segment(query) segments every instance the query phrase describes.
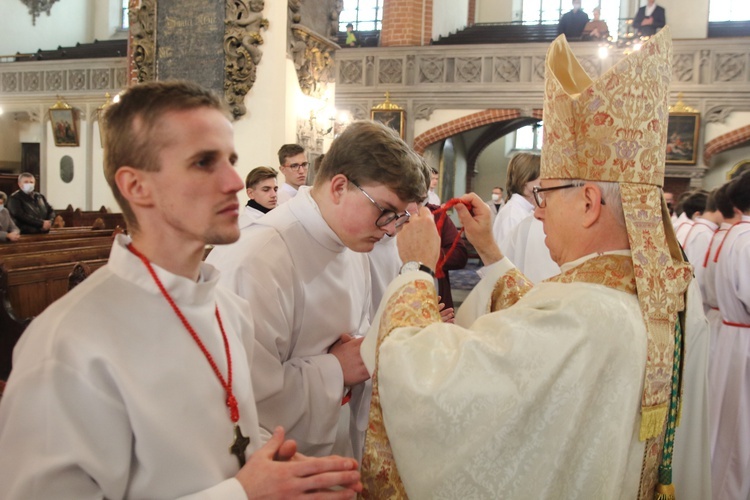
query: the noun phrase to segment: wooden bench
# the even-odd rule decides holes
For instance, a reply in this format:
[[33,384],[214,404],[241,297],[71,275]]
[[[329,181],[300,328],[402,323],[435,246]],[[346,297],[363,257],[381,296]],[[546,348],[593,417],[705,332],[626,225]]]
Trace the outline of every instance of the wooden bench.
[[78,227],[74,228],[52,228],[49,233],[43,234],[33,234],[21,235],[20,239],[14,243],[5,243],[8,245],[18,244],[33,241],[43,241],[62,240],[80,238],[88,238],[100,236],[111,236],[123,230],[119,228],[114,230],[110,229],[93,229],[90,227]]
[[76,248],[106,244],[111,244],[113,239],[113,235],[97,235],[89,237],[69,238],[61,240],[36,240],[28,241],[22,239],[11,244],[0,245],[0,264],[3,260],[4,256],[55,250],[62,248]]
[[12,368],[12,350],[33,317],[39,314],[50,304],[61,297],[93,272],[107,263],[107,257],[76,262],[66,262],[7,270],[4,265],[0,265],[0,297],[2,301],[0,312],[0,379],[6,380]]
[[100,229],[114,229],[117,227],[125,228],[125,221],[122,213],[110,213],[103,205],[98,211],[83,211],[79,208],[74,210],[70,204],[66,209],[55,212],[63,219],[66,228],[82,226],[89,226],[96,227]]

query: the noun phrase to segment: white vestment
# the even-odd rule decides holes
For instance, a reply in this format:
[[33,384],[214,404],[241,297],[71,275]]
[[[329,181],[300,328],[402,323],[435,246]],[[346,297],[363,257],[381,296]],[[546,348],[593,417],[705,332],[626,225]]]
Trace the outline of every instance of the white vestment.
[[684,247],[684,243],[688,233],[693,224],[693,221],[687,217],[687,215],[683,212],[677,219],[674,226],[676,238],[680,245]]
[[534,283],[538,283],[560,273],[560,268],[552,259],[545,243],[545,235],[542,222],[535,218],[532,214],[521,221],[511,232],[507,240],[507,246],[504,255],[528,278]]
[[[228,452],[235,435],[226,402],[226,393],[203,353],[158,289],[141,260],[124,247],[129,239],[121,234],[113,246],[108,264],[46,309],[25,331],[14,351],[14,366],[0,408],[0,481],[3,499],[62,498],[79,499],[110,498],[189,499],[247,498],[235,476],[240,468],[237,458]],[[199,283],[155,267],[157,274],[226,377],[228,361],[215,312],[218,307],[232,357],[233,392],[239,403],[241,429],[251,440],[246,456],[261,443],[246,352],[240,336],[252,337],[252,326],[244,314],[248,304],[218,285],[218,273],[210,266],[203,264]]]
[[246,205],[244,212],[244,218],[241,213],[239,223],[240,229],[247,226],[261,217],[266,214],[253,207]]
[[277,193],[277,207],[282,204],[285,203],[296,196],[299,191],[289,184],[285,182],[279,186]]
[[716,269],[716,295],[723,322],[716,337],[710,374],[711,394],[711,406],[718,409],[717,434],[713,449],[712,468],[715,498],[750,499],[750,216],[744,214],[742,221],[728,230],[723,242]]
[[[684,251],[688,261],[693,267],[694,275],[700,287],[702,297],[705,297],[705,284],[703,263],[714,233],[718,229],[718,225],[699,216],[694,222],[687,234],[683,246]],[[710,309],[704,305],[704,311],[706,312]]]
[[[719,248],[725,236],[728,229],[731,225],[723,222],[712,238],[711,244],[702,263],[703,267],[704,291],[703,296],[704,306],[708,308],[706,315],[711,333],[711,345],[710,352],[713,353],[715,344],[716,337],[721,325],[721,315],[718,306],[718,301],[716,297],[716,259]],[[714,429],[715,419],[712,414],[711,422]],[[710,367],[713,357],[712,353],[708,361]],[[715,433],[712,437],[712,445],[715,441]]]
[[[297,441],[299,451],[307,455],[328,456],[334,448],[344,389],[342,368],[337,359],[327,351],[343,334],[364,335],[369,327],[371,288],[369,265],[366,255],[350,251],[326,223],[310,193],[310,188],[302,186],[298,196],[272,211],[241,232],[240,240],[232,245],[215,247],[207,259],[222,272],[221,282],[250,302],[256,344],[251,365],[257,406],[261,426],[269,430],[280,424],[284,427],[289,438]],[[359,456],[369,408],[369,390],[366,383],[353,387],[353,398],[347,406],[359,419],[352,419],[350,435],[355,456]],[[336,450],[346,450],[348,443],[339,443]]]
[[524,219],[534,213],[534,206],[521,195],[514,193],[503,207],[499,210],[498,214],[493,223],[493,235],[502,252],[505,253],[512,230]]
[[[646,330],[636,296],[597,284],[547,282],[536,286],[510,308],[489,314],[490,296],[499,278],[514,268],[507,258],[485,269],[484,277],[457,312],[456,324],[434,323],[425,328],[407,327],[394,330],[382,343],[379,354],[379,390],[383,419],[398,471],[410,499],[455,498],[620,498],[632,500],[637,497],[644,447],[638,438],[646,352]],[[682,426],[677,431],[676,452],[685,459],[675,462],[675,481],[679,498],[704,499],[710,494],[708,431],[705,419],[705,387],[708,337],[697,289],[693,286],[688,301],[698,316],[690,319],[700,330],[700,342],[687,333],[687,359],[695,364],[695,376],[686,375],[686,390],[699,395],[684,406]],[[377,329],[388,299],[415,278],[430,281],[428,274],[415,272],[400,276],[390,285],[371,330],[362,347],[363,358],[372,373],[375,363]],[[590,256],[563,266],[563,271],[582,263]],[[688,444],[680,434],[700,437]]]

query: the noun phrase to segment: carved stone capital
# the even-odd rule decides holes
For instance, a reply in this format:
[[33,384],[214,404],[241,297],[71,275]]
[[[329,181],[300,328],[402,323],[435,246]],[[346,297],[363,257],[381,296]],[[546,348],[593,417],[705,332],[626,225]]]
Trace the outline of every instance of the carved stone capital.
[[705,113],[704,118],[704,123],[723,123],[726,119],[735,109],[731,106],[716,106],[711,108]]
[[300,87],[304,94],[316,98],[321,98],[328,88],[328,83],[335,83],[335,69],[334,58],[335,52],[341,46],[302,25],[293,24],[291,28],[292,34],[292,40],[289,49],[297,74]]
[[414,115],[415,119],[421,119],[428,120],[431,116],[435,109],[435,104],[430,104],[424,103],[415,105],[414,110]]

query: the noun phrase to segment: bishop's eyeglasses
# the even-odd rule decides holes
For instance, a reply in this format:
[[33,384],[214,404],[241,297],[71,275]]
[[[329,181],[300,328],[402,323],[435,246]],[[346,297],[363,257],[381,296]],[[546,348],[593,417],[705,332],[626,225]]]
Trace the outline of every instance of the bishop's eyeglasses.
[[377,227],[382,227],[386,226],[395,220],[396,222],[395,226],[398,228],[410,220],[410,213],[406,210],[401,215],[391,210],[384,208],[371,197],[363,188],[353,181],[349,181],[354,185],[363,193],[374,206],[380,210],[381,214],[378,218],[375,223]]
[[[570,188],[575,187],[581,187],[584,185],[581,183],[573,183],[569,184],[544,188],[535,185],[532,189],[533,196],[536,203],[539,208],[546,208],[546,198],[544,194],[545,192],[558,190]],[[602,197],[601,201],[601,205],[606,205],[604,200]]]

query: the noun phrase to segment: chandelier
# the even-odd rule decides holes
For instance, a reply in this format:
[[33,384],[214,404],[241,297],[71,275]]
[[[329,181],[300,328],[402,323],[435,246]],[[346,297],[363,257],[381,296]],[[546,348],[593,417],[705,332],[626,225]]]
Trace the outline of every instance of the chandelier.
[[32,16],[32,22],[34,26],[36,18],[40,16],[43,11],[49,16],[50,14],[50,10],[53,4],[59,0],[22,0],[20,1],[29,8],[29,12]]

